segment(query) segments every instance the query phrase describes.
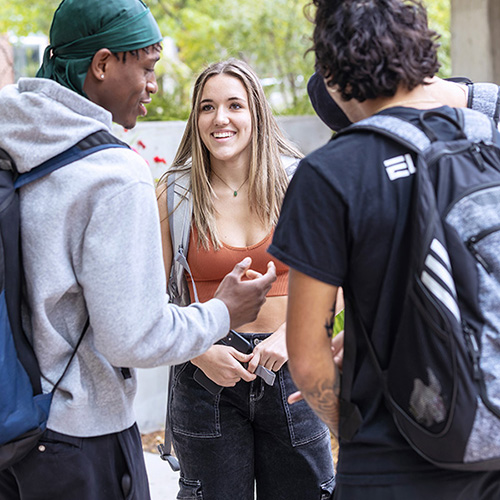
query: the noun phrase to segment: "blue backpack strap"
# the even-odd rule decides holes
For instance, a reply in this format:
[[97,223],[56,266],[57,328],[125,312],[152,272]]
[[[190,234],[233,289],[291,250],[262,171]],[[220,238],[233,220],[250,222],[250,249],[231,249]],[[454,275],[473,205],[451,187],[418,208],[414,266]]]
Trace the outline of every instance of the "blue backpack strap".
[[[71,163],[103,149],[120,147],[121,148],[130,148],[127,144],[121,141],[105,130],[101,130],[90,135],[80,141],[74,146],[36,167],[27,173],[19,175],[14,183],[14,188],[17,189],[43,177],[58,169]],[[34,393],[41,393],[41,385],[40,387],[38,364],[32,365],[35,359],[31,346],[27,340],[22,328],[17,328],[13,333],[17,345],[24,346],[18,350],[21,352],[32,352],[31,361],[30,356],[26,356],[26,361],[25,366],[32,380],[32,384],[36,392]],[[88,317],[71,356],[62,374],[55,384],[51,392],[54,393],[57,387],[67,371],[85,334],[88,329],[90,322]],[[18,277],[19,283],[22,277]],[[32,375],[37,373],[37,377]],[[20,290],[16,291],[19,295]],[[121,370],[129,370],[125,368]]]
[[102,130],[92,134],[80,141],[74,146],[50,159],[28,172],[24,174],[19,175],[14,184],[16,189],[41,178],[60,168],[80,159],[104,149],[120,147],[123,148],[129,148],[129,146],[112,135],[108,132]]

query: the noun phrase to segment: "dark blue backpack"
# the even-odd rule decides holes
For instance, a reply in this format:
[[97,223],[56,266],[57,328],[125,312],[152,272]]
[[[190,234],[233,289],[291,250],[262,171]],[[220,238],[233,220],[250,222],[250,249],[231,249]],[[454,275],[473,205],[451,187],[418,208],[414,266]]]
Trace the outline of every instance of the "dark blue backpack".
[[53,394],[68,368],[89,325],[88,319],[64,371],[55,385],[51,393],[43,394],[39,366],[31,345],[22,327],[21,312],[23,285],[23,273],[20,238],[20,217],[18,188],[36,180],[72,162],[105,148],[129,147],[107,132],[99,131],[87,137],[68,150],[49,160],[27,173],[17,175],[14,162],[5,151],[0,150],[0,357],[0,378],[1,382],[0,401],[0,470],[4,469],[20,460],[35,446],[45,429]]
[[[456,118],[432,109],[420,114],[420,128],[394,116],[376,115],[351,126],[338,135],[366,130],[382,134],[416,152],[416,166],[409,155],[384,165],[391,178],[414,176],[410,216],[408,221],[411,241],[405,297],[398,328],[387,365],[382,366],[365,327],[358,321],[384,391],[385,401],[399,430],[413,448],[427,460],[443,468],[475,471],[500,469],[500,150],[496,144],[497,131],[492,121],[484,115],[469,109],[455,110]],[[433,115],[451,121],[457,129],[457,139],[445,141],[439,139],[427,121]],[[352,418],[346,420],[346,428],[352,437],[361,414],[352,407],[349,397],[341,405]]]

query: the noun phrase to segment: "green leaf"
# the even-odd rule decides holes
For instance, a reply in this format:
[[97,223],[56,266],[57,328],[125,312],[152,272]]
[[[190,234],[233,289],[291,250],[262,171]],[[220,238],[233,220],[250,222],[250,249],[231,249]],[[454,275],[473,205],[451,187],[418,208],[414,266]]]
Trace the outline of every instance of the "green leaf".
[[333,336],[335,336],[339,333],[344,330],[344,323],[345,309],[343,309],[335,316],[334,323],[333,332]]

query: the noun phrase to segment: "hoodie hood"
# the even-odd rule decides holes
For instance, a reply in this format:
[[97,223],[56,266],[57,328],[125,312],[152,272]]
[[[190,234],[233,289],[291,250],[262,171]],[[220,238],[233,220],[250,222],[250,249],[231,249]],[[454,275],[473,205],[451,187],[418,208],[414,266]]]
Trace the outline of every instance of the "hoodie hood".
[[17,85],[7,85],[0,92],[0,147],[9,154],[16,164],[19,173],[27,172],[49,159],[68,149],[89,135],[102,129],[111,131],[112,117],[108,111],[85,98],[51,80],[42,78],[21,78]]

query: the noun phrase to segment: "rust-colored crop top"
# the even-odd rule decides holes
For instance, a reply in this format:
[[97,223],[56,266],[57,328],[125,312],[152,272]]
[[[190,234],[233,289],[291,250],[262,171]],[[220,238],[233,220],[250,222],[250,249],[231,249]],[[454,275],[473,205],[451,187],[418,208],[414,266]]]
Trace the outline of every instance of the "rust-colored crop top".
[[[267,269],[267,264],[271,259],[276,265],[277,278],[267,295],[268,297],[287,295],[289,267],[271,256],[267,251],[273,235],[274,230],[260,242],[248,247],[234,247],[224,244],[219,250],[215,251],[210,241],[208,251],[198,242],[198,233],[196,227],[192,223],[187,259],[196,285],[199,301],[204,302],[211,299],[225,275],[231,271],[237,263],[247,256],[252,258],[251,268],[261,273],[265,273]],[[186,273],[191,299],[194,300],[193,286],[189,274]]]

